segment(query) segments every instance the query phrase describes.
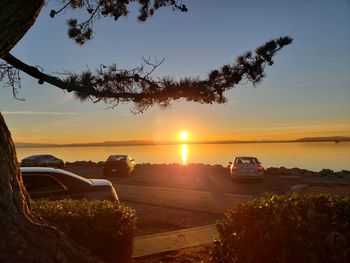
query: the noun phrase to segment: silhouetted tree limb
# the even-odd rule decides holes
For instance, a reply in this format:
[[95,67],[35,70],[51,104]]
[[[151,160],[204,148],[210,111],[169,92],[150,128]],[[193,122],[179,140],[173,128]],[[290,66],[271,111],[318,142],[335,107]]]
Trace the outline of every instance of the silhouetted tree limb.
[[172,100],[177,100],[181,98],[191,101],[202,103],[224,103],[226,100],[223,93],[243,81],[249,81],[254,84],[260,81],[264,77],[263,73],[266,65],[273,65],[273,56],[281,49],[292,42],[292,38],[288,37],[282,37],[275,40],[272,40],[257,48],[254,54],[251,52],[247,52],[237,58],[235,64],[228,64],[223,66],[219,69],[212,70],[205,79],[187,77],[178,81],[168,77],[154,79],[151,74],[162,62],[151,63],[150,60],[144,60],[145,64],[151,67],[151,71],[146,71],[144,65],[130,70],[126,70],[118,69],[115,64],[107,67],[103,65],[94,72],[88,70],[79,74],[69,73],[67,78],[63,79],[43,73],[35,67],[27,65],[10,54],[5,55],[3,59],[14,67],[22,71],[39,80],[39,83],[47,82],[63,90],[70,92],[75,92],[76,97],[83,101],[90,99],[97,101],[103,101],[112,105],[116,105],[120,102],[133,102],[135,111],[142,112],[149,107],[155,104],[165,107],[169,105]]
[[18,89],[20,89],[21,85],[20,70],[5,62],[0,62],[0,81],[4,82],[4,86],[6,87],[10,87],[12,90],[13,97],[18,100],[24,101],[23,97],[22,99],[17,97],[18,93]]
[[144,22],[151,16],[153,16],[157,10],[163,7],[171,7],[175,10],[178,10],[182,12],[187,12],[187,8],[181,1],[175,0],[108,0],[110,1],[102,0],[71,0],[63,4],[63,6],[58,10],[51,10],[50,16],[54,17],[58,14],[68,9],[80,9],[87,17],[84,21],[78,22],[78,20],[73,18],[68,20],[68,36],[73,39],[79,44],[83,44],[92,38],[94,21],[100,19],[101,16],[106,17],[111,17],[116,21],[122,16],[127,16],[129,12],[128,9],[128,5],[132,3],[138,3],[140,6],[138,20]]

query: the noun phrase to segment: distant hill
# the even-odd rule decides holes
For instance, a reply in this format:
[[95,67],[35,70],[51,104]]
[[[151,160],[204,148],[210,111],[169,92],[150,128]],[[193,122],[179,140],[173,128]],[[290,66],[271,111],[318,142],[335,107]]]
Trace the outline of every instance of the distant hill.
[[[182,144],[185,142],[173,141],[157,141],[135,140],[130,140],[126,141],[110,141],[91,143],[84,143],[62,144],[55,144],[33,143],[22,143],[24,142],[15,143],[16,147],[20,148],[24,148],[26,147],[31,148],[54,147],[86,147],[109,146],[130,146],[153,145],[169,145]],[[288,142],[333,142],[350,141],[350,137],[340,136],[336,136],[332,137],[311,137],[303,138],[295,140],[251,140],[247,141],[233,140],[227,140],[205,141],[196,141],[186,142],[186,144],[224,144],[247,143],[275,143],[279,142],[283,143]]]
[[302,138],[294,141],[299,142],[323,142],[332,141],[337,142],[346,141],[350,141],[350,137],[340,136],[334,136],[330,137],[312,137]]

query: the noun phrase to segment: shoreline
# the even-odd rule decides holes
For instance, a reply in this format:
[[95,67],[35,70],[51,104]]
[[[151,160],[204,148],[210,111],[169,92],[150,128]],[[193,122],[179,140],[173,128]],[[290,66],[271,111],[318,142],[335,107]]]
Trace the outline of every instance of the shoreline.
[[94,143],[87,143],[65,144],[47,144],[25,143],[15,143],[15,148],[65,148],[88,147],[107,147],[130,146],[161,146],[180,145],[184,144],[193,145],[203,145],[232,144],[260,144],[299,143],[343,143],[350,142],[350,138],[343,138],[313,139],[309,139],[305,139],[289,140],[276,140],[238,141],[229,140],[225,141],[204,141],[198,142],[194,141],[172,142],[171,141],[165,142],[141,141],[108,142]]
[[[135,170],[151,170],[155,172],[158,170],[162,172],[170,172],[174,170],[185,170],[189,171],[194,170],[195,172],[202,171],[220,174],[229,174],[228,168],[222,165],[218,164],[211,165],[211,164],[198,163],[194,163],[183,165],[184,164],[175,163],[167,164],[163,163],[159,164],[155,163],[141,163],[135,165]],[[297,167],[289,168],[282,166],[280,167],[269,167],[265,168],[264,172],[264,176],[283,176],[290,177],[294,176],[307,177],[327,177],[350,178],[350,170],[345,170],[335,171],[331,169],[324,168],[319,171],[314,171]],[[65,167],[94,168],[103,168],[104,161],[95,162],[91,161],[76,161],[72,162],[65,162]]]

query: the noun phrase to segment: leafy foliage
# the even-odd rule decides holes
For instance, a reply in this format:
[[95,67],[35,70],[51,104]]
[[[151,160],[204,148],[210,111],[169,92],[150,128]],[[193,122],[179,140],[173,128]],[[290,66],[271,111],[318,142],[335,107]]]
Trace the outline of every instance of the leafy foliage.
[[56,227],[74,239],[74,241],[87,248],[95,255],[108,262],[130,262],[132,254],[132,248],[135,226],[136,228],[136,218],[135,211],[123,205],[110,201],[74,200],[64,200],[60,201],[37,201],[32,203],[32,212],[34,216],[47,223]]
[[328,262],[349,262],[350,258],[350,200],[349,196],[337,197],[331,195],[303,196],[295,193],[290,196],[271,195],[243,204],[238,205],[229,210],[222,221],[217,225],[219,237],[214,243],[211,253],[211,261],[223,263],[234,262],[254,263],[263,262]]

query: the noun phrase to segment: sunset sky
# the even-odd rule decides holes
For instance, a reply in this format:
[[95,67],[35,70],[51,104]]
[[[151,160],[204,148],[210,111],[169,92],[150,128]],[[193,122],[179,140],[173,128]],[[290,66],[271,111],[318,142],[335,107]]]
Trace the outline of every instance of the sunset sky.
[[95,69],[101,65],[116,63],[119,68],[131,68],[141,64],[143,57],[166,58],[164,63],[153,76],[173,76],[177,79],[188,76],[205,77],[210,70],[231,62],[244,51],[251,50],[273,38],[288,35],[294,38],[293,44],[284,48],[275,58],[275,64],[266,71],[267,77],[255,88],[250,84],[240,85],[226,94],[229,103],[218,105],[204,105],[182,101],[173,102],[171,107],[163,111],[156,105],[142,114],[135,115],[130,112],[131,105],[125,104],[109,110],[104,103],[81,103],[70,94],[48,84],[38,85],[36,80],[22,73],[22,88],[17,96],[25,98],[24,102],[15,100],[9,88],[0,89],[0,108],[16,142],[59,143],[74,143],[131,140],[161,140],[178,139],[181,131],[188,131],[188,140],[249,140],[294,139],[304,137],[329,136],[350,136],[350,4],[348,0],[273,1],[249,0],[245,1],[227,0],[212,1],[206,0],[183,0],[190,11],[186,13],[174,12],[170,9],[162,9],[145,23],[138,22],[136,9],[127,17],[122,17],[116,22],[109,18],[96,21],[94,39],[81,48],[67,37],[66,18],[79,16],[79,12],[67,13],[52,19],[49,14],[53,1],[42,11],[36,23],[11,53],[27,63],[40,66],[47,73],[70,71],[80,72],[88,68]]

